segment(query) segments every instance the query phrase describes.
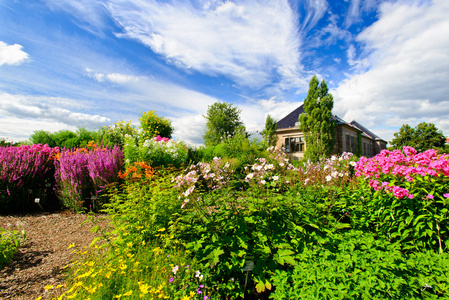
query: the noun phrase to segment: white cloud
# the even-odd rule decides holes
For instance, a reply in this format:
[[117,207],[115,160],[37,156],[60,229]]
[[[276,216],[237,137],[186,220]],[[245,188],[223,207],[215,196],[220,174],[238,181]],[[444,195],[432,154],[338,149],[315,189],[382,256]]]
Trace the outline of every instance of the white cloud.
[[250,0],[218,2],[198,7],[182,0],[175,4],[141,0],[125,1],[111,0],[107,6],[112,16],[125,32],[116,36],[135,39],[148,46],[168,62],[187,71],[192,70],[209,75],[224,75],[241,85],[259,88],[271,84],[273,74],[279,74],[282,88],[291,88],[295,86],[306,84],[301,78],[302,67],[299,61],[300,40],[298,36],[297,16],[286,0],[278,1],[254,1]]
[[[111,119],[98,115],[93,115],[71,111],[53,104],[55,102],[61,101],[61,99],[49,98],[48,100],[44,97],[40,97],[17,95],[13,95],[5,93],[0,93],[0,115],[10,118],[16,118],[26,120],[33,120],[36,122],[42,122],[64,124],[70,126],[94,128],[109,122]],[[6,127],[10,127],[13,125],[9,125]]]
[[[359,34],[357,40],[365,45],[366,58],[370,63],[371,67],[369,71],[351,76],[342,83],[333,93],[336,103],[335,108],[338,114],[343,116],[348,122],[352,119],[362,120],[370,128],[388,130],[384,127],[393,126],[399,127],[404,123],[414,126],[423,121],[428,122],[434,122],[438,128],[449,134],[449,124],[445,121],[449,113],[449,86],[446,81],[449,76],[449,39],[444,37],[449,36],[449,20],[446,13],[449,9],[449,1],[437,0],[422,5],[420,2],[410,3],[384,3],[380,8],[379,20]],[[384,139],[391,139],[392,133]]]
[[139,80],[139,77],[125,74],[117,73],[109,73],[107,74],[101,73],[89,68],[86,68],[85,71],[87,72],[87,76],[94,79],[99,82],[105,82],[106,80],[112,83],[121,84],[129,83],[130,82]]
[[0,66],[5,65],[3,64],[13,65],[17,65],[22,63],[28,59],[29,55],[25,52],[21,50],[22,46],[17,44],[11,45],[9,45],[1,41],[0,42]]
[[78,128],[76,126],[68,125],[60,122],[50,121],[35,119],[27,119],[16,117],[0,117],[0,137],[15,142],[23,141],[28,140],[33,132],[37,130],[42,130],[46,131],[53,132],[61,130],[69,130],[74,131]]
[[198,146],[204,143],[202,138],[205,129],[206,121],[202,114],[192,115],[184,116],[176,118],[170,118],[175,129],[173,135],[176,138],[178,138],[187,143],[193,145]]
[[84,29],[92,33],[97,34],[101,34],[104,29],[108,27],[107,22],[107,13],[103,5],[99,1],[85,0],[59,0],[55,1],[51,0],[44,0],[49,8],[56,10],[61,10],[66,12],[75,16],[77,20],[75,21],[79,27]]
[[327,12],[328,8],[328,4],[326,0],[308,0],[303,4],[305,4],[305,8],[307,12],[305,17],[302,21],[302,30],[306,32],[313,28],[324,15]]

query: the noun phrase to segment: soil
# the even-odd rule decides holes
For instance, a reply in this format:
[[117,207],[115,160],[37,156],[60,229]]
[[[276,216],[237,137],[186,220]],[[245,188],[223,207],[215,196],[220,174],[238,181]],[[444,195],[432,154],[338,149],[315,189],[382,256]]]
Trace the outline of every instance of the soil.
[[104,228],[110,222],[103,216],[96,216],[97,224],[91,222],[82,223],[89,219],[88,215],[65,212],[56,212],[17,216],[0,216],[0,227],[9,230],[25,230],[27,239],[15,255],[14,260],[8,265],[0,269],[0,299],[35,299],[41,296],[45,299],[49,298],[49,292],[43,288],[48,285],[56,286],[64,283],[64,267],[71,263],[74,258],[73,248],[69,250],[69,245],[75,242],[76,248],[87,247],[98,234],[93,234],[90,230],[93,226],[98,225]]

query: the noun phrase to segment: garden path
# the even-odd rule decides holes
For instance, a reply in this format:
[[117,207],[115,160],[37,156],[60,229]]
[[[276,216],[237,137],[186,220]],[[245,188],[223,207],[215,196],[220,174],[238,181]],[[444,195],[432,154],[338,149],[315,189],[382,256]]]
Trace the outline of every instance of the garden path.
[[[87,215],[68,212],[58,212],[54,213],[45,213],[17,216],[0,216],[0,228],[11,230],[25,230],[27,240],[15,255],[13,262],[0,270],[0,299],[15,299],[22,300],[35,299],[40,296],[44,299],[50,299],[53,290],[48,290],[43,289],[48,285],[56,286],[64,283],[64,277],[63,268],[74,259],[73,249],[68,248],[73,242],[78,248],[89,245],[95,236],[90,230],[95,224],[89,222],[81,224],[89,218]],[[99,226],[104,227],[108,225],[108,221],[102,217],[96,217]]]

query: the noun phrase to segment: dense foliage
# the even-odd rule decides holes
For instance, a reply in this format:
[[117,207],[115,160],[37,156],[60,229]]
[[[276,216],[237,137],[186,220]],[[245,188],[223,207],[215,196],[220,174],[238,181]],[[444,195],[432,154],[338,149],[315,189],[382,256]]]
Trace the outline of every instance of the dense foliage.
[[101,299],[123,298],[208,299],[428,299],[448,297],[449,287],[447,244],[448,157],[432,151],[420,153],[409,147],[399,151],[384,151],[374,158],[357,160],[349,153],[320,160],[317,164],[309,161],[292,164],[281,149],[270,147],[264,155],[237,171],[230,159],[217,158],[191,165],[184,170],[170,169],[155,170],[147,163],[135,162],[121,176],[125,182],[110,188],[111,201],[105,211],[113,221],[111,229],[104,232],[106,242],[97,247],[98,240],[94,240],[90,249],[78,249],[80,259],[73,265],[69,287],[58,292],[62,297]]
[[399,130],[399,132],[395,132],[393,140],[389,143],[396,149],[401,149],[405,146],[409,146],[415,148],[417,151],[422,152],[431,149],[436,149],[443,150],[445,146],[445,138],[441,130],[440,130],[432,123],[421,122],[417,126],[413,128],[407,124],[404,124]]
[[52,198],[51,188],[54,186],[54,172],[53,157],[59,152],[59,148],[51,148],[46,145],[37,144],[32,146],[24,145],[17,147],[0,147],[0,213],[35,210],[39,208],[35,201],[36,197],[40,199],[39,205],[48,209],[54,208],[56,204],[56,199]]
[[171,138],[174,129],[171,123],[167,118],[161,117],[154,111],[149,111],[141,113],[140,118],[140,127],[139,134],[141,139],[144,140],[150,139],[159,136]]
[[304,113],[300,115],[299,119],[301,131],[304,133],[306,141],[306,145],[305,157],[315,162],[322,158],[330,156],[334,148],[335,138],[335,124],[332,119],[333,99],[332,95],[328,93],[328,89],[324,79],[320,84],[316,76],[313,76],[309,84],[309,89],[308,94],[304,102]]
[[57,184],[56,188],[58,196],[60,197],[64,206],[73,210],[82,210],[86,208],[93,210],[97,210],[97,206],[102,205],[101,195],[106,186],[117,181],[119,172],[122,168],[124,159],[123,154],[119,147],[115,146],[111,149],[101,147],[91,143],[85,148],[79,148],[74,151],[67,150],[60,152],[55,161],[56,171],[55,175]]
[[206,124],[206,128],[203,136],[205,145],[208,146],[213,146],[218,144],[224,139],[233,137],[235,134],[245,132],[245,129],[241,120],[240,116],[241,110],[231,104],[224,102],[217,102],[212,105],[208,106],[207,115],[203,117],[207,120]]
[[277,128],[277,122],[270,116],[272,115],[267,115],[265,123],[265,127],[263,131],[261,133],[265,142],[266,142],[268,146],[275,146],[278,138],[275,132],[276,132]]
[[0,269],[12,261],[14,256],[18,249],[21,245],[26,239],[26,235],[24,231],[20,232],[7,230],[0,228]]

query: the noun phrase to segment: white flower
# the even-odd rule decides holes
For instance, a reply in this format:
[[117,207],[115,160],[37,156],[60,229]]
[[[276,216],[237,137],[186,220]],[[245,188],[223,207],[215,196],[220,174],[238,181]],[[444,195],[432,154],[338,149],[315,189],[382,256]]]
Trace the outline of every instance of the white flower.
[[355,167],[356,166],[356,162],[352,161],[350,163],[351,166]]
[[272,177],[272,180],[277,181],[279,180],[279,176],[276,175]]
[[326,181],[331,181],[332,179],[332,177],[328,175],[328,176],[325,177]]
[[179,270],[179,266],[177,265],[174,267],[173,267],[172,271],[174,274],[175,276],[178,270]]
[[260,182],[263,186],[266,182],[265,180],[261,180]]

